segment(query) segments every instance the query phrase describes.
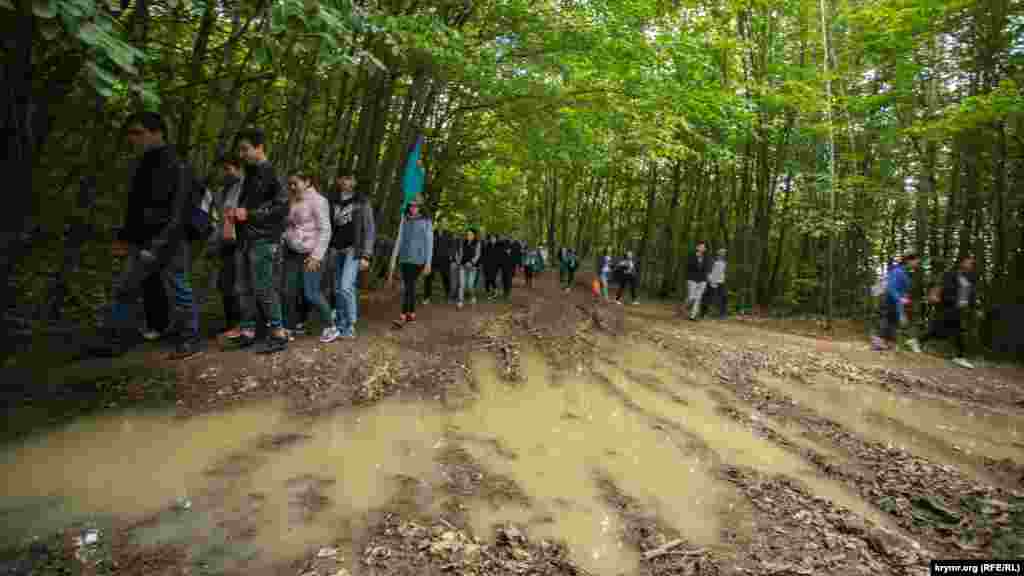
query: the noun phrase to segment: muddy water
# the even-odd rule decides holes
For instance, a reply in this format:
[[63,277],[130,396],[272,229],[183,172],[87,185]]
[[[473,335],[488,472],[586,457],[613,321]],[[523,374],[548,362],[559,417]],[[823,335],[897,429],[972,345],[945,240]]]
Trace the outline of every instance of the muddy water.
[[86,515],[111,515],[159,508],[197,491],[205,483],[203,471],[216,455],[241,446],[281,419],[279,410],[274,405],[259,405],[183,420],[164,412],[126,412],[116,415],[82,418],[59,431],[36,437],[0,453],[0,510],[8,511],[5,524],[22,530],[0,531],[7,538],[24,536],[29,531],[52,530],[68,520]]
[[989,480],[989,475],[980,464],[979,455],[997,459],[1008,458],[1017,462],[1024,461],[1024,419],[1010,414],[1004,414],[930,398],[911,398],[889,393],[868,385],[850,383],[827,375],[818,376],[812,384],[802,384],[761,374],[759,379],[762,384],[786,394],[798,403],[849,428],[865,438],[904,449],[941,463],[950,462]]
[[694,457],[663,433],[653,428],[646,418],[625,408],[622,401],[591,382],[572,376],[553,382],[542,356],[527,353],[522,356],[526,382],[510,386],[495,380],[494,359],[486,355],[472,359],[480,394],[478,401],[452,418],[458,430],[474,430],[497,442],[468,444],[466,448],[489,469],[512,478],[529,496],[533,510],[476,508],[473,513],[477,532],[490,533],[490,524],[500,521],[528,522],[533,535],[565,540],[576,560],[598,574],[634,572],[637,559],[633,551],[622,543],[619,519],[604,501],[594,477],[599,471],[607,475],[628,495],[674,519],[682,535],[693,543],[710,544],[718,541],[719,513],[725,508],[705,467],[693,464]]

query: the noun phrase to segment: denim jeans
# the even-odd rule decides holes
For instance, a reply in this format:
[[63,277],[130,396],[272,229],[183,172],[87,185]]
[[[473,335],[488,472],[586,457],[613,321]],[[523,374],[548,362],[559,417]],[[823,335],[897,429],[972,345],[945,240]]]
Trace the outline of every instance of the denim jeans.
[[475,290],[478,277],[478,269],[466,267],[459,267],[457,298],[458,303],[464,303],[465,292],[469,292],[472,298],[475,294]]
[[305,261],[308,255],[289,252],[285,256],[284,269],[286,290],[284,299],[283,314],[287,326],[292,329],[305,320],[302,316],[299,302],[300,298],[314,308],[318,312],[323,328],[333,325],[332,313],[321,290],[322,271],[310,272],[305,269]]
[[352,249],[338,251],[335,270],[336,318],[336,326],[342,334],[350,335],[353,331],[358,320],[358,299],[357,282],[359,270],[359,260]]
[[198,311],[190,282],[191,272],[190,247],[184,242],[175,253],[170,263],[161,269],[157,263],[142,260],[139,249],[132,247],[123,269],[114,282],[113,301],[106,313],[105,326],[118,338],[126,336],[128,332],[134,329],[137,316],[136,306],[147,281],[157,274],[173,302],[174,322],[177,326],[183,339],[193,339],[198,337]]

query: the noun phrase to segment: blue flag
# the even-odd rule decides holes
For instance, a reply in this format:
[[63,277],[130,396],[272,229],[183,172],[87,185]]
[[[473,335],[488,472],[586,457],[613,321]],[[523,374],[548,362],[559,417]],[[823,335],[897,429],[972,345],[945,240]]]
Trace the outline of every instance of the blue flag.
[[404,172],[403,179],[403,193],[402,212],[404,213],[408,205],[417,195],[422,193],[425,175],[423,168],[419,164],[421,155],[423,140],[423,136],[418,136],[414,146],[408,158]]

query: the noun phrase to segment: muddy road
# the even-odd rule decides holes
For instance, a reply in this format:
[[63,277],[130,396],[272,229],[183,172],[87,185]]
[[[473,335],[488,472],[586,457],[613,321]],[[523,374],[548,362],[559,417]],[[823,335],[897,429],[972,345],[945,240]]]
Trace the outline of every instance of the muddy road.
[[[869,352],[866,341],[837,341],[781,332],[748,320],[686,322],[668,306],[594,303],[582,289],[566,295],[546,276],[532,292],[518,286],[511,303],[487,303],[462,311],[436,304],[422,308],[419,322],[397,332],[388,328],[398,298],[377,292],[364,305],[370,321],[358,340],[324,346],[307,337],[276,358],[214,351],[176,369],[172,407],[107,409],[2,445],[1,544],[23,552],[30,537],[57,534],[58,556],[96,573],[344,575],[454,574],[926,574],[930,558],[1024,558],[1024,373],[1008,368],[955,369],[935,357]],[[121,362],[155,366],[159,356],[144,349]],[[49,379],[71,378],[55,368]]]

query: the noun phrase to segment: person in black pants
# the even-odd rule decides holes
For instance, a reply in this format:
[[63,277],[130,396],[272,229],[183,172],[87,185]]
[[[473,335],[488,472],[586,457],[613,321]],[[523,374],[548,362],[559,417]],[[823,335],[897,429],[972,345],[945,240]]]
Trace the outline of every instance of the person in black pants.
[[488,297],[492,299],[496,296],[497,288],[497,275],[500,265],[500,258],[497,240],[494,235],[490,235],[484,244],[483,249],[483,263],[485,287],[485,291]]
[[972,255],[961,256],[959,268],[945,273],[938,304],[942,307],[941,313],[934,318],[927,333],[919,340],[912,340],[907,343],[914,351],[920,353],[922,344],[934,338],[950,338],[955,341],[957,355],[952,362],[964,368],[970,369],[974,367],[966,358],[966,348],[962,323],[964,315],[976,306],[976,294],[975,259]]
[[627,252],[622,260],[616,264],[614,272],[619,285],[616,297],[616,303],[621,305],[623,296],[627,285],[630,290],[630,295],[634,304],[637,304],[636,289],[636,267],[632,252]]
[[406,217],[401,224],[399,252],[398,256],[403,283],[402,292],[402,309],[400,319],[395,321],[396,328],[415,321],[416,285],[421,271],[430,274],[433,257],[433,241],[432,222],[427,216],[418,212],[423,200],[417,196],[409,205]]
[[515,242],[507,238],[500,241],[498,254],[499,254],[503,293],[504,299],[509,300],[511,296],[512,281],[516,264],[514,249]]
[[224,182],[222,193],[218,198],[220,212],[224,215],[222,224],[215,237],[221,259],[221,272],[217,282],[221,294],[226,323],[225,335],[229,337],[237,336],[241,319],[240,302],[236,293],[236,282],[241,262],[238,258],[237,241],[237,234],[234,217],[234,209],[238,207],[241,190],[241,161],[237,157],[229,156],[222,159]]
[[451,294],[451,271],[450,267],[451,237],[447,231],[442,231],[434,230],[434,247],[433,256],[431,264],[431,272],[425,276],[424,285],[424,304],[430,304],[432,298],[433,286],[435,274],[440,274],[445,295]]

